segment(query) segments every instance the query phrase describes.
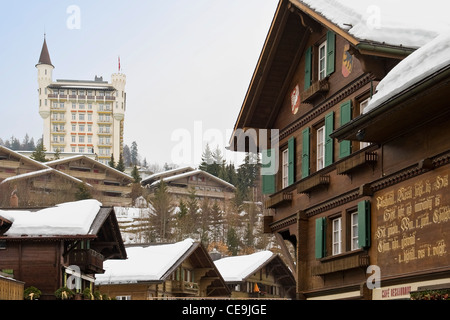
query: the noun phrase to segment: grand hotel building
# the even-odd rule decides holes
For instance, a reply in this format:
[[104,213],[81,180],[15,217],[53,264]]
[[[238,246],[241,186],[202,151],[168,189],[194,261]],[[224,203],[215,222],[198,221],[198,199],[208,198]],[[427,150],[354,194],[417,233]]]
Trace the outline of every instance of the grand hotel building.
[[39,113],[44,120],[43,139],[44,146],[47,151],[64,153],[89,154],[96,154],[100,162],[107,164],[113,155],[116,161],[123,150],[123,141],[124,119],[126,107],[126,94],[125,90],[126,76],[120,72],[112,74],[110,83],[95,75],[95,80],[59,80],[53,81],[52,75],[54,67],[51,61],[45,37],[39,61],[36,67],[38,72],[39,98]]

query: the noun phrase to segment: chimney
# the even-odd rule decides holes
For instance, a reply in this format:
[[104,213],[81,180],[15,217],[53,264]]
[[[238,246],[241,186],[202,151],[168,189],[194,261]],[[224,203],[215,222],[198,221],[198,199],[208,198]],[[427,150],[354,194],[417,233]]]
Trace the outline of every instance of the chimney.
[[11,194],[10,199],[10,207],[17,208],[18,206],[18,199],[19,201],[17,194],[17,187],[15,187]]

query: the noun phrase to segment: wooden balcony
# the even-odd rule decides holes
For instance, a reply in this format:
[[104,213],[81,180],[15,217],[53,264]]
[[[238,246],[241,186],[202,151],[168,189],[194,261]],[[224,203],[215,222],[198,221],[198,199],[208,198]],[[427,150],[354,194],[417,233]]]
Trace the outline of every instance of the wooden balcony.
[[81,268],[79,269],[86,273],[104,273],[103,264],[104,258],[101,254],[94,250],[90,249],[73,249],[69,254],[69,265],[76,265]]
[[0,160],[0,168],[16,169],[20,167],[20,162],[18,161],[4,160]]
[[292,192],[281,192],[269,197],[270,198],[265,201],[265,207],[266,209],[275,208],[282,205],[289,204],[292,202]]
[[326,186],[329,185],[330,181],[330,176],[328,175],[315,175],[306,178],[299,182],[297,186],[297,192],[300,193],[308,193],[317,188],[322,186]]
[[363,152],[355,154],[349,157],[343,161],[336,164],[336,170],[337,174],[349,174],[355,169],[365,164],[372,164],[372,165],[376,163],[378,159],[378,156],[376,152]]
[[329,257],[322,259],[320,264],[312,267],[311,270],[313,276],[320,276],[332,273],[351,269],[368,267],[370,264],[369,257],[366,252],[359,251],[353,252],[343,254],[336,256]]
[[301,103],[302,102],[307,103],[311,103],[311,102],[314,98],[320,94],[323,94],[329,91],[329,84],[327,79],[325,79],[318,81],[314,82],[311,86],[300,94]]
[[198,284],[194,282],[190,282],[182,280],[172,280],[172,293],[188,295],[197,296],[199,292],[199,288]]

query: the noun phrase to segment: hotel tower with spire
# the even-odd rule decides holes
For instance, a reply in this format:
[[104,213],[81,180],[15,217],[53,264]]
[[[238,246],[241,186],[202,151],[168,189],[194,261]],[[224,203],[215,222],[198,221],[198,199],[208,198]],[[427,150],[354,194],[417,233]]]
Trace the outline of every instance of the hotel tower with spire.
[[39,60],[36,66],[38,73],[39,113],[44,122],[43,135],[43,144],[47,151],[64,153],[85,154],[96,154],[100,162],[107,164],[113,155],[116,162],[123,150],[123,140],[124,120],[126,108],[126,94],[125,90],[126,76],[120,72],[120,61],[118,73],[112,74],[110,83],[97,76],[92,80],[59,80],[53,81],[53,71],[54,67],[51,61],[45,36]]

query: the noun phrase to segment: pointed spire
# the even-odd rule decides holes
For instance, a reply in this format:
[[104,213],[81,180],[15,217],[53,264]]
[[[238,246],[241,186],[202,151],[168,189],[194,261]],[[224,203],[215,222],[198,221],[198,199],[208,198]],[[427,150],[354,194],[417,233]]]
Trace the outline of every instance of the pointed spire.
[[48,49],[46,42],[46,35],[44,32],[44,41],[40,56],[39,61],[37,65],[43,64],[50,65],[53,67],[54,67],[51,62],[51,61]]

